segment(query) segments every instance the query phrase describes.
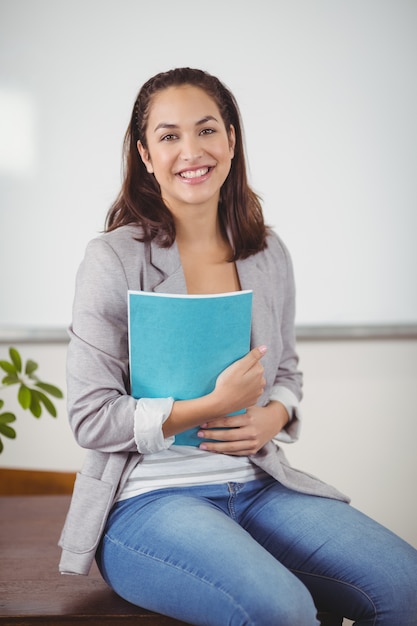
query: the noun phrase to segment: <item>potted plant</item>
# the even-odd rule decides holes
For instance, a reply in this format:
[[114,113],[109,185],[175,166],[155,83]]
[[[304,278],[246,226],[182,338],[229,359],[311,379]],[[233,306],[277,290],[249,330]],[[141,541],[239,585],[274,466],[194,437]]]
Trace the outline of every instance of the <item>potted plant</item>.
[[[59,388],[49,383],[44,382],[39,379],[36,373],[39,364],[29,358],[24,365],[19,350],[11,346],[9,350],[10,361],[4,360],[0,360],[0,367],[5,374],[2,380],[2,386],[0,390],[11,385],[18,385],[17,395],[17,399],[22,409],[29,410],[35,418],[39,418],[42,414],[43,408],[53,417],[57,417],[57,411],[50,397],[57,398],[63,398],[63,393]],[[0,455],[4,448],[2,436],[12,439],[16,438],[16,432],[10,424],[16,421],[16,415],[8,410],[3,412],[4,402],[0,397]]]

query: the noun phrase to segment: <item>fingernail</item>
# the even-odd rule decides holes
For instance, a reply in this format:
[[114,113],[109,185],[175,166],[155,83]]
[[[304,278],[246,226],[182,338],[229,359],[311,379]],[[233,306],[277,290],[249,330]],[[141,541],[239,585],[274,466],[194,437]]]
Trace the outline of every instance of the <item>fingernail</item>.
[[262,353],[260,354],[265,354],[267,350],[267,346],[263,345],[262,345],[258,347],[258,350]]
[[207,448],[206,444],[201,444],[199,447],[199,449],[203,450],[207,450]]
[[198,431],[197,436],[201,438],[205,437],[204,436],[204,432],[202,431]]

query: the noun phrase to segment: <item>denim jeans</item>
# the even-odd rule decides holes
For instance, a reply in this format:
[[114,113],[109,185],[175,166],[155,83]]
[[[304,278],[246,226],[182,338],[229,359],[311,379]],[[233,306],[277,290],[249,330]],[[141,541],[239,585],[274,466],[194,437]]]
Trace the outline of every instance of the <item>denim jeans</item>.
[[104,579],[122,597],[135,604],[195,625],[224,626],[317,626],[316,607],[348,618],[363,626],[417,626],[417,550],[348,504],[330,499],[305,495],[288,489],[269,478],[242,484],[234,483],[158,490],[117,503],[111,512],[97,555],[97,562]]

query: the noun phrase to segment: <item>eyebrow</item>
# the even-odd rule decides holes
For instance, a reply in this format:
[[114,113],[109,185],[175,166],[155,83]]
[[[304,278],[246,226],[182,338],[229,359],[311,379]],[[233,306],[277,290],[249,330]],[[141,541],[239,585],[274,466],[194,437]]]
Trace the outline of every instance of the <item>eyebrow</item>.
[[[178,125],[176,124],[166,122],[162,122],[156,126],[154,130],[154,132],[155,132],[161,129],[174,129],[178,128]],[[204,124],[210,121],[214,121],[218,123],[218,119],[211,115],[207,115],[195,123],[195,126],[199,126]]]

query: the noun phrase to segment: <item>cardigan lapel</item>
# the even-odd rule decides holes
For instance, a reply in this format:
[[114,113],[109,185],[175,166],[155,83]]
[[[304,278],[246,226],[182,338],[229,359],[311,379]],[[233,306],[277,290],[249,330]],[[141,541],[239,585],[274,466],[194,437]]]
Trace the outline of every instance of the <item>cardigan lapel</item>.
[[267,278],[261,267],[260,258],[262,255],[256,254],[244,259],[238,260],[236,265],[242,290],[253,290],[253,308],[251,338],[251,347],[261,345],[267,342],[267,334],[270,329],[270,321],[269,317],[271,309],[271,291],[272,285],[265,286],[265,282]]
[[161,293],[183,294],[187,294],[185,279],[176,242],[169,248],[162,248],[152,241],[150,247],[150,263],[159,271],[161,281],[153,287],[153,291]]

